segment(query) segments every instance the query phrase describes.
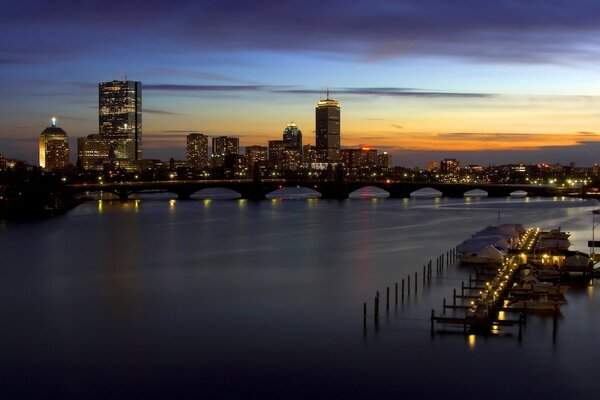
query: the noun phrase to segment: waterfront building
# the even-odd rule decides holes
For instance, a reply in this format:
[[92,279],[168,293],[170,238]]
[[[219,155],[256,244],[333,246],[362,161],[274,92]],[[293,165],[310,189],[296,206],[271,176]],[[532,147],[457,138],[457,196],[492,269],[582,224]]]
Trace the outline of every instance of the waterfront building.
[[439,163],[435,161],[432,161],[428,163],[427,169],[429,172],[433,172],[439,170]]
[[197,133],[190,133],[187,137],[187,163],[190,168],[199,170],[207,168],[209,164],[208,155],[208,137],[205,135]]
[[283,132],[283,140],[285,143],[287,148],[291,148],[301,150],[302,148],[302,133],[295,122],[289,122]]
[[363,147],[356,149],[347,149],[341,150],[342,161],[350,174],[357,171],[366,169],[368,170],[375,169],[378,165],[378,150],[367,147]]
[[78,138],[77,144],[78,164],[85,170],[96,170],[100,171],[103,170],[103,166],[105,161],[109,160],[111,151],[111,140],[98,134],[93,134],[82,138]]
[[56,117],[52,118],[51,126],[41,132],[39,140],[39,166],[47,170],[62,169],[69,165],[69,149],[68,138],[66,132],[56,125]]
[[268,148],[264,146],[256,145],[251,146],[245,146],[245,155],[248,168],[253,168],[255,164],[262,165],[266,165],[268,160]]
[[212,158],[211,162],[213,167],[223,166],[225,159],[227,155],[235,154],[239,154],[239,138],[235,137],[223,136],[218,137],[212,137]]
[[283,140],[269,140],[268,143],[268,150],[269,154],[268,157],[269,167],[276,170],[283,170],[283,165],[284,157],[283,153],[286,148],[286,142]]
[[391,169],[392,165],[392,155],[385,151],[380,154],[378,154],[377,159],[377,164],[379,168]]
[[341,161],[340,144],[340,105],[338,101],[329,98],[329,91],[327,91],[327,98],[318,102],[315,110],[316,130],[316,148],[318,157],[320,162],[336,163]]
[[318,155],[316,147],[312,145],[304,145],[303,148],[303,158],[304,162],[310,164],[317,163],[318,161]]
[[247,177],[247,165],[246,157],[242,155],[238,154],[229,154],[224,157],[224,163],[223,165],[224,169],[223,173],[225,178],[242,178]]
[[101,137],[108,139],[112,147],[115,158],[133,161],[142,159],[142,82],[130,81],[99,82],[99,133]]
[[443,173],[457,173],[460,168],[460,164],[458,160],[451,158],[445,158],[444,160],[440,162],[440,171]]
[[4,171],[6,168],[6,161],[5,157],[1,154],[0,155],[0,171]]

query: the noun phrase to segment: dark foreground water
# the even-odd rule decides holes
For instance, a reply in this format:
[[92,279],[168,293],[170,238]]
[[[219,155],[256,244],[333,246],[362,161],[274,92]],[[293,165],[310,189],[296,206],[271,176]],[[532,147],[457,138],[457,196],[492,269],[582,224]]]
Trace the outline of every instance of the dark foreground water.
[[0,226],[1,277],[0,284],[0,398],[463,398],[545,398],[599,398],[600,297],[598,287],[584,286],[569,289],[555,342],[552,337],[552,318],[530,317],[522,342],[515,337],[467,338],[461,335],[429,335],[430,309],[441,310],[441,304],[471,271],[454,265],[415,294],[383,314],[377,331],[371,319],[363,330],[362,303],[368,301],[370,314],[374,293],[421,269],[428,262],[486,225],[497,222],[499,211],[503,223],[515,222],[572,231],[575,250],[587,251],[586,243],[591,237],[591,210],[595,202],[553,199],[430,199],[270,200],[257,203],[242,201],[144,199],[130,202],[88,202],[62,217],[35,223]]

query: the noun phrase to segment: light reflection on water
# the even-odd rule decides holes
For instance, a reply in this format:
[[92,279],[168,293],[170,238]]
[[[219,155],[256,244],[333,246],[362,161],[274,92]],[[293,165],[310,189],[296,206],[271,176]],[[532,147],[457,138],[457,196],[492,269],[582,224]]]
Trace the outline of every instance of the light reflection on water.
[[[0,334],[2,394],[24,393],[23,398],[93,388],[106,396],[119,392],[152,395],[157,387],[172,394],[200,393],[206,397],[376,397],[419,396],[432,375],[437,385],[428,388],[428,396],[475,398],[463,390],[465,380],[474,381],[480,389],[496,388],[487,398],[508,398],[516,393],[531,394],[531,370],[544,377],[544,384],[535,384],[535,395],[551,398],[579,395],[593,396],[599,386],[589,377],[597,361],[589,350],[600,333],[599,294],[592,286],[570,287],[555,344],[552,340],[552,319],[530,317],[521,343],[510,337],[485,338],[456,335],[429,335],[429,316],[432,308],[440,311],[442,302],[473,271],[454,265],[423,286],[383,313],[376,331],[372,319],[373,296],[378,289],[384,297],[386,288],[420,271],[423,265],[488,224],[515,222],[570,230],[575,248],[583,251],[590,236],[592,202],[567,199],[417,198],[332,201],[320,199],[274,199],[261,202],[205,199],[185,201],[145,198],[129,202],[103,200],[86,203],[62,217],[36,223],[5,226],[0,232],[4,279],[0,282],[1,310],[7,321]],[[362,329],[362,306],[368,302],[367,330]],[[496,385],[500,374],[510,385]]]

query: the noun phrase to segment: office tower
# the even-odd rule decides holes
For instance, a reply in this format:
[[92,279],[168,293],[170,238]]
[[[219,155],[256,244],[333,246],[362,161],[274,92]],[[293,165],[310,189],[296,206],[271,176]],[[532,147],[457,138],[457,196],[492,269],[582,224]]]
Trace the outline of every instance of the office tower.
[[355,168],[356,169],[371,169],[377,166],[378,162],[378,150],[367,147],[362,147],[357,149],[347,149],[341,150],[342,159],[346,167],[349,169]]
[[51,126],[41,132],[39,140],[39,166],[47,170],[62,169],[69,165],[69,148],[67,135],[64,130],[56,126],[56,119],[53,116]]
[[78,148],[77,152],[79,165],[85,170],[96,170],[101,171],[104,167],[104,161],[111,159],[111,140],[98,134],[92,134],[78,139]]
[[318,154],[315,146],[311,145],[304,145],[303,148],[303,159],[305,163],[317,163],[318,161]]
[[340,162],[340,105],[338,101],[329,98],[329,91],[327,91],[327,99],[318,101],[316,109],[316,148],[318,153],[319,161],[324,162],[333,163]]
[[279,170],[283,169],[283,152],[286,148],[286,144],[284,140],[268,140],[269,158],[269,164],[270,168],[274,169]]
[[116,159],[137,160],[142,160],[142,82],[128,81],[112,81],[110,82],[100,82],[99,87],[99,134],[104,138],[109,139]]
[[232,154],[239,154],[239,138],[233,137],[223,136],[218,137],[212,137],[212,162],[213,166],[222,166],[224,162],[226,156]]
[[187,137],[187,163],[190,168],[197,169],[202,169],[207,168],[209,164],[208,155],[208,138],[206,135],[197,133],[190,133]]
[[378,161],[377,163],[379,168],[384,168],[388,169],[392,167],[392,155],[385,151],[383,152],[377,156]]
[[268,158],[268,148],[264,146],[254,145],[252,146],[246,146],[245,151],[246,160],[248,168],[253,168],[255,164],[266,165]]
[[287,124],[287,125],[283,133],[283,140],[285,143],[287,148],[302,149],[302,133],[295,122],[291,122]]

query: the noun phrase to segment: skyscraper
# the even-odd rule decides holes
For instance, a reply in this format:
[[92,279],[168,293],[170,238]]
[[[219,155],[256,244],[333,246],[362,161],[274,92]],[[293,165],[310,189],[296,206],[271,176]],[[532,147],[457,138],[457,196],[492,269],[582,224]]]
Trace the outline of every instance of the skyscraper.
[[203,169],[207,167],[209,163],[208,156],[208,138],[206,135],[197,133],[190,133],[187,137],[187,162],[189,167],[195,169]]
[[326,162],[333,163],[340,162],[340,105],[338,101],[329,98],[329,91],[327,91],[327,99],[318,101],[316,109],[316,148],[320,162]]
[[39,140],[39,166],[48,170],[61,169],[67,167],[69,164],[69,148],[67,135],[64,130],[56,126],[56,119],[53,116],[51,126],[41,132]]
[[213,166],[222,166],[225,160],[225,156],[233,154],[239,154],[239,138],[233,137],[223,136],[218,137],[212,137],[212,162]]
[[79,165],[85,170],[103,170],[105,161],[111,157],[111,140],[98,134],[92,134],[78,139],[78,149],[77,147],[78,161]]
[[141,82],[129,81],[113,81],[111,82],[100,82],[99,87],[99,133],[101,137],[109,139],[113,148],[115,159],[142,160],[142,87]]
[[300,150],[302,147],[302,133],[295,122],[289,122],[286,127],[283,134],[283,139],[285,143],[287,148],[292,148]]

